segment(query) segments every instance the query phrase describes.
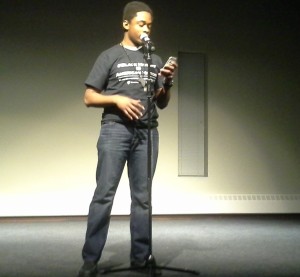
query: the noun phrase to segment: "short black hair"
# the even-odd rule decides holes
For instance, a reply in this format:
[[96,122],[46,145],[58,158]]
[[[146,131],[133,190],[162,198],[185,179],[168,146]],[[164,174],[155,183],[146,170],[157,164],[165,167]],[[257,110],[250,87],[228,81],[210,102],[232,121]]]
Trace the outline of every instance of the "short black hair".
[[151,8],[145,3],[140,1],[134,1],[127,3],[123,11],[123,21],[125,20],[129,21],[136,16],[137,12],[142,12],[140,11],[149,12],[153,17],[153,12]]

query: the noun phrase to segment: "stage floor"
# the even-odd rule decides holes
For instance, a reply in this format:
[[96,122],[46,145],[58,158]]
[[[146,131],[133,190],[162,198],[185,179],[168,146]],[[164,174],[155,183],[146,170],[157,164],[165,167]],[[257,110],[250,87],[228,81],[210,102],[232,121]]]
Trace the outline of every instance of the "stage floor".
[[[218,276],[222,277],[249,276],[300,276],[300,214],[290,214],[288,215],[215,215],[153,216],[153,254],[158,265],[188,269],[198,271],[201,276]],[[82,263],[81,258],[81,250],[84,240],[86,224],[86,217],[48,217],[44,218],[0,218],[0,277],[75,277]],[[107,244],[98,268],[123,267],[129,265],[130,240],[129,229],[129,218],[125,216],[112,216],[111,224]],[[123,272],[104,275],[105,276],[149,276],[149,272]],[[190,274],[180,273],[162,270],[162,276],[196,276]]]

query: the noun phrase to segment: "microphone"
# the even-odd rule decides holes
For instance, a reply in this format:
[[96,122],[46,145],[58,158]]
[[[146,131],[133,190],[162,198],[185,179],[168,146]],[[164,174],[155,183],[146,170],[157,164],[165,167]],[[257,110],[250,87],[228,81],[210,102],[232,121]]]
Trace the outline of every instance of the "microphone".
[[142,33],[140,37],[140,38],[144,43],[151,42],[150,38],[149,37],[146,33]]
[[148,35],[146,33],[142,33],[140,37],[140,38],[146,47],[150,52],[154,52],[155,51],[155,47],[153,43],[150,39]]

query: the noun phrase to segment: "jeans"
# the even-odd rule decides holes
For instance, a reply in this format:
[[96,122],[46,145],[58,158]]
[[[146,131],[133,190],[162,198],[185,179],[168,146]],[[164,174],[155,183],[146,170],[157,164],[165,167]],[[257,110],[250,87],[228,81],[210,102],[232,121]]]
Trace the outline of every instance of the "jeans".
[[[98,151],[98,161],[96,173],[97,186],[89,208],[86,237],[82,252],[84,261],[91,261],[98,262],[101,256],[107,237],[110,220],[110,216],[114,198],[124,167],[127,161],[128,175],[130,188],[131,198],[130,229],[131,233],[131,250],[130,257],[131,261],[145,261],[149,255],[150,239],[149,228],[149,205],[148,180],[147,168],[148,162],[148,130],[129,127],[119,123],[113,122],[109,122],[102,125],[97,147]],[[157,128],[151,129],[151,152],[152,162],[151,160],[152,177],[153,177],[157,161],[159,137]]]

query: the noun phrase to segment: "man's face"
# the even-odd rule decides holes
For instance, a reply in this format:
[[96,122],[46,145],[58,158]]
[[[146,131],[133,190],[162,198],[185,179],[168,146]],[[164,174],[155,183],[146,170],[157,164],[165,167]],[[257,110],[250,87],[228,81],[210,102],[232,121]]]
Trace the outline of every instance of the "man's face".
[[141,45],[142,43],[140,37],[142,33],[146,33],[148,35],[150,34],[152,25],[152,17],[150,13],[148,12],[138,12],[136,16],[127,24],[126,28],[128,32],[128,38],[136,45]]

